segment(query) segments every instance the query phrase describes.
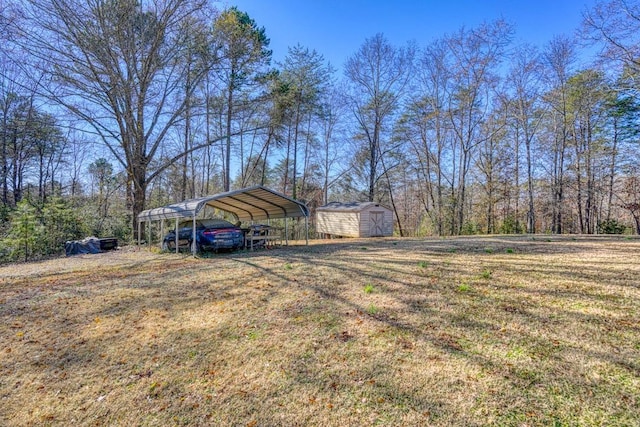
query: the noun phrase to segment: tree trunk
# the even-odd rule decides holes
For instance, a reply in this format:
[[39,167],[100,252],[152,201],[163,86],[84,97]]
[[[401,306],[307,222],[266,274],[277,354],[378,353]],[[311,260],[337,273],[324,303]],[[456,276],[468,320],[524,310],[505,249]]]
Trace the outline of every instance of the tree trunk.
[[376,113],[373,136],[369,138],[369,147],[370,151],[369,162],[369,182],[368,201],[372,203],[375,199],[375,188],[377,169],[377,165],[379,149],[379,133],[378,114]]
[[534,203],[533,180],[532,168],[531,147],[531,141],[527,138],[526,142],[527,158],[527,179],[528,201],[527,224],[527,232],[535,235],[536,229],[535,220]]
[[283,188],[282,189],[283,194],[287,194],[287,190],[289,182],[289,166],[291,146],[291,128],[289,125],[287,133],[287,144],[284,168]]
[[9,206],[9,198],[8,183],[9,179],[8,174],[9,174],[8,153],[9,136],[8,119],[9,110],[6,104],[3,111],[2,134],[2,146],[0,152],[0,157],[2,172],[1,180],[2,192],[2,202],[4,206]]
[[613,125],[614,126],[613,143],[611,159],[609,166],[608,198],[607,211],[606,220],[609,221],[611,220],[611,215],[613,199],[615,175],[616,161],[617,154],[618,134],[618,122],[616,118]]
[[[227,105],[226,128],[226,145],[224,161],[224,180],[223,178],[224,191],[226,192],[230,191],[230,175],[231,171],[230,167],[230,163],[231,155],[230,157],[231,145],[231,130],[233,107],[233,77],[230,77],[229,87],[228,88]],[[234,69],[232,67],[231,76],[233,76]]]
[[520,159],[520,140],[519,131],[517,127],[516,131],[515,146],[515,189],[516,192],[515,197],[515,210],[514,214],[515,220],[515,233],[520,234],[520,212],[519,208],[520,196],[520,169],[519,165]]
[[[143,164],[133,164],[131,170],[129,177],[131,185],[128,187],[129,197],[131,204],[133,237],[135,239],[138,235],[138,215],[145,209],[147,185],[146,176],[146,166]],[[143,239],[146,239],[144,226],[142,230]]]
[[300,102],[299,100],[297,107],[295,118],[294,127],[293,150],[293,160],[292,183],[292,198],[295,199],[297,198],[297,159],[298,143],[298,139],[300,116]]
[[[184,151],[187,152],[189,148],[191,113],[190,108],[191,104],[190,99],[187,99],[185,103],[185,116],[184,139]],[[186,199],[187,191],[187,178],[188,160],[188,156],[184,156],[182,164],[182,172],[181,195],[181,199],[184,200]],[[187,80],[185,84],[186,90],[186,96],[189,97],[190,89],[190,80],[189,76],[190,72],[190,67],[188,67]]]

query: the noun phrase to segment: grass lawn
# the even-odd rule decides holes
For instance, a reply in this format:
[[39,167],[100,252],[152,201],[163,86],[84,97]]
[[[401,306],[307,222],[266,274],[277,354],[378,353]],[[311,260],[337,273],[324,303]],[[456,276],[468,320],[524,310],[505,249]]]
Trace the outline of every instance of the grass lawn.
[[272,250],[214,255],[204,258],[129,249],[114,252],[0,267],[0,426],[63,425],[106,425],[363,426],[474,425],[555,426],[640,425],[640,240],[636,238],[512,236],[439,239],[390,239],[312,241],[309,247],[296,245]]

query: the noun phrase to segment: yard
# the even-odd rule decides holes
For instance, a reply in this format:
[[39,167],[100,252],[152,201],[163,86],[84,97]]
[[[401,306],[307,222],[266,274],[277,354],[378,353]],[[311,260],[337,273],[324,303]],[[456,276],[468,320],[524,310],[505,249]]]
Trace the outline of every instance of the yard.
[[579,426],[640,425],[640,240],[635,238],[523,236],[437,239],[393,239],[311,241],[311,245],[217,255],[203,258],[130,249],[115,252],[0,267],[0,426],[56,425],[206,425],[273,426],[450,425]]

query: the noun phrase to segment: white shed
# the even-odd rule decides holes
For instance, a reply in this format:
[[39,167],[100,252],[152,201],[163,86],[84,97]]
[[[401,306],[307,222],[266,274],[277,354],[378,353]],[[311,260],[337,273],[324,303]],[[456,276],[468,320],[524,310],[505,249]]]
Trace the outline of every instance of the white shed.
[[316,209],[316,232],[321,233],[347,237],[373,237],[392,236],[394,227],[393,214],[389,208],[374,202],[353,202],[345,203],[333,202]]

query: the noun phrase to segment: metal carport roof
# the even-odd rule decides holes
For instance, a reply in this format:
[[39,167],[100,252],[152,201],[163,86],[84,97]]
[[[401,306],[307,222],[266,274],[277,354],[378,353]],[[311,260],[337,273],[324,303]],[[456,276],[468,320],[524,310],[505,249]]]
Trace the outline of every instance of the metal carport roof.
[[251,221],[284,218],[290,218],[309,217],[309,211],[307,206],[282,194],[261,186],[255,186],[247,188],[189,200],[178,203],[143,211],[138,216],[138,221],[143,222],[187,217],[191,218],[196,217],[205,206],[210,206],[234,214],[242,221]]
[[[189,200],[178,203],[144,211],[138,215],[138,246],[141,241],[142,222],[147,222],[151,232],[151,222],[175,219],[177,228],[179,218],[190,218],[193,222],[193,241],[196,241],[196,218],[203,209],[208,206],[234,214],[240,221],[249,221],[305,217],[306,240],[308,245],[308,224],[309,210],[304,204],[272,190],[261,186],[255,186],[247,188]],[[196,253],[196,245],[193,245],[192,252]],[[178,251],[178,244],[176,240],[176,251]],[[285,236],[286,234],[286,220],[285,222]]]

